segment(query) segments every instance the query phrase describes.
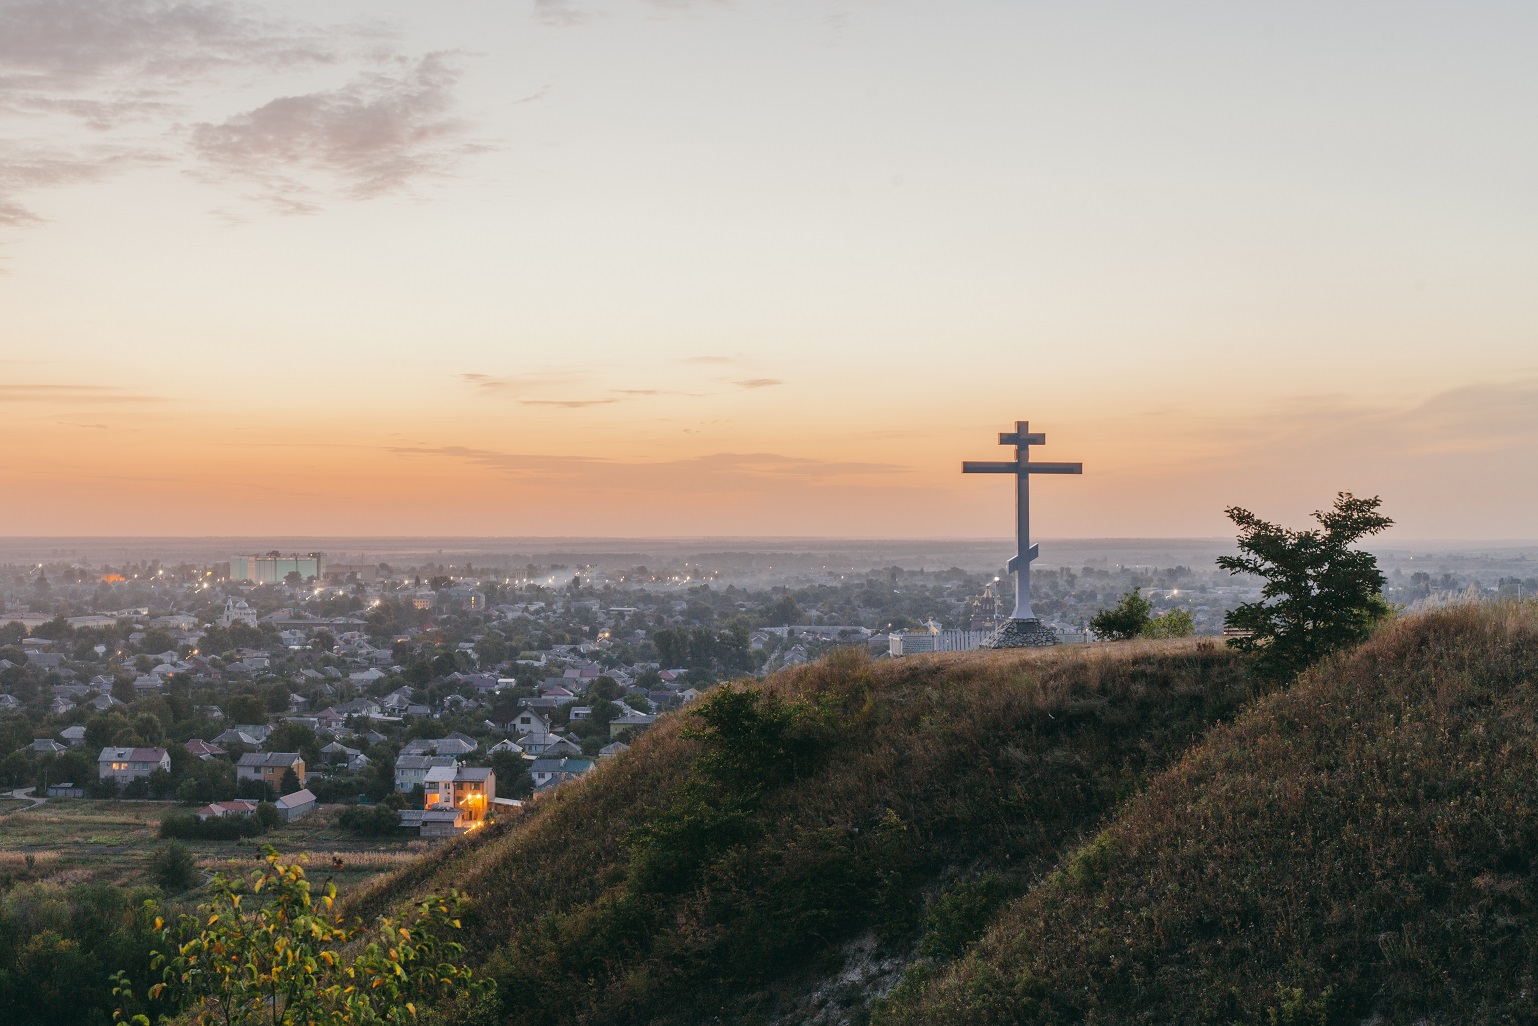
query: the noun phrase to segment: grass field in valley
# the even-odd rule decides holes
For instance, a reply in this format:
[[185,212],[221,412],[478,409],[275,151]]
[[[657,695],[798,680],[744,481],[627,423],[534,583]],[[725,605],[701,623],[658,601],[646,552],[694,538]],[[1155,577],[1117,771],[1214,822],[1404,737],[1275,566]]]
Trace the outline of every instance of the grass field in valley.
[[[182,808],[175,802],[52,799],[33,808],[9,799],[0,809],[0,879],[11,881],[48,881],[61,884],[96,882],[128,887],[153,883],[148,860],[165,842],[158,838],[159,823],[167,813]],[[263,844],[271,844],[288,856],[308,853],[310,874],[317,882],[331,879],[343,893],[378,874],[396,869],[428,849],[430,842],[413,839],[361,839],[330,825],[338,808],[325,805],[304,820],[280,827],[263,837],[231,841],[185,841],[203,870],[245,876],[260,863]]]

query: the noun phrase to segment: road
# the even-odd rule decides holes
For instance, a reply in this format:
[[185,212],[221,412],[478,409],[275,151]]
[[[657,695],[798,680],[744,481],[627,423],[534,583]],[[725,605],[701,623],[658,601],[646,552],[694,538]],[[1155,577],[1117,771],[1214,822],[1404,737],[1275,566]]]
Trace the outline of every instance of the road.
[[19,800],[27,800],[32,802],[31,808],[34,808],[49,801],[47,797],[38,797],[34,795],[35,787],[29,787],[27,788],[18,788],[4,794],[3,796]]

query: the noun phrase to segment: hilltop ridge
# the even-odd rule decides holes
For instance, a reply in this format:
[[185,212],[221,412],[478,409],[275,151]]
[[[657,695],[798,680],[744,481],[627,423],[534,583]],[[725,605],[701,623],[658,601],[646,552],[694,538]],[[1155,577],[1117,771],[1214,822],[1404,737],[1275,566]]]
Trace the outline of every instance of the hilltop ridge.
[[457,841],[354,897],[354,909],[367,913],[412,895],[459,886],[476,902],[466,926],[473,958],[499,981],[502,1023],[918,1024],[1512,1022],[1538,1019],[1538,606],[1460,607],[1404,619],[1271,692],[1249,676],[1240,657],[1209,641],[1141,642],[1083,650],[959,654],[875,663],[849,654],[715,692],[690,712],[666,718],[624,758],[546,800],[530,816]]
[[1231,725],[1221,726],[1120,810],[1107,829],[1071,854],[1044,883],[1002,911],[980,943],[959,961],[916,966],[876,1020],[882,1025],[1203,1022],[1358,1023],[1506,1023],[1538,1020],[1538,610],[1531,602],[1450,610],[1400,620],[1367,643],[1316,666],[1290,688],[1262,699]]
[[1026,890],[1056,859],[1217,721],[1234,714],[1259,691],[1236,656],[1214,643],[1188,640],[1073,651],[973,653],[877,662],[849,653],[775,675],[759,685],[724,685],[688,712],[666,718],[619,760],[544,799],[531,815],[447,847],[352,899],[357,911],[372,911],[406,894],[459,887],[476,901],[466,928],[473,954],[497,978],[505,1021],[512,1023],[694,1023],[726,1018],[744,1022],[844,1022],[863,1018],[870,995],[886,990],[920,950],[954,954],[980,933],[997,904]]

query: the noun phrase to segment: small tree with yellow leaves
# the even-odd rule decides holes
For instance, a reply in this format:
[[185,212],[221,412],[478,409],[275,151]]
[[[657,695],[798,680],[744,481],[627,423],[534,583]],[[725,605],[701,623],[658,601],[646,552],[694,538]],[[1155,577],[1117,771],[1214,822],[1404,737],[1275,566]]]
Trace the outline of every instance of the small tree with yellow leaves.
[[[268,845],[263,868],[253,873],[249,885],[217,875],[210,885],[212,900],[173,926],[156,919],[156,930],[169,947],[156,950],[151,966],[163,972],[163,981],[150,988],[150,997],[166,998],[188,1011],[190,1023],[203,1026],[370,1026],[413,1022],[422,1007],[447,1001],[479,1001],[489,997],[492,985],[459,964],[464,946],[442,939],[459,926],[463,897],[426,898],[402,921],[381,917],[374,924],[348,923],[333,909],[336,888],[328,882],[317,900],[300,862],[286,862]],[[149,1026],[148,1017],[118,1011],[116,1021]],[[123,1005],[133,1004],[127,981],[119,974],[117,991]]]

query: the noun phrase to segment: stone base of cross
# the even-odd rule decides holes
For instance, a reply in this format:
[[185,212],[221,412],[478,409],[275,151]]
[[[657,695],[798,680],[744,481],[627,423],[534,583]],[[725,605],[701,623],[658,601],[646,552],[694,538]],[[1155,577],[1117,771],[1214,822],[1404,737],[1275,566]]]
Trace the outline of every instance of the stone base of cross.
[[999,434],[999,444],[1015,446],[1015,460],[995,462],[964,461],[962,468],[963,473],[1013,474],[1016,480],[1017,516],[1017,552],[1007,563],[1007,570],[1016,574],[1016,605],[1008,621],[983,645],[987,648],[1032,647],[1056,644],[1056,634],[1040,622],[1031,609],[1030,580],[1030,564],[1039,554],[1039,547],[1029,542],[1029,479],[1032,474],[1082,474],[1082,463],[1032,462],[1029,456],[1029,446],[1046,444],[1045,434],[1029,432],[1028,422],[1016,422],[1016,431]]

